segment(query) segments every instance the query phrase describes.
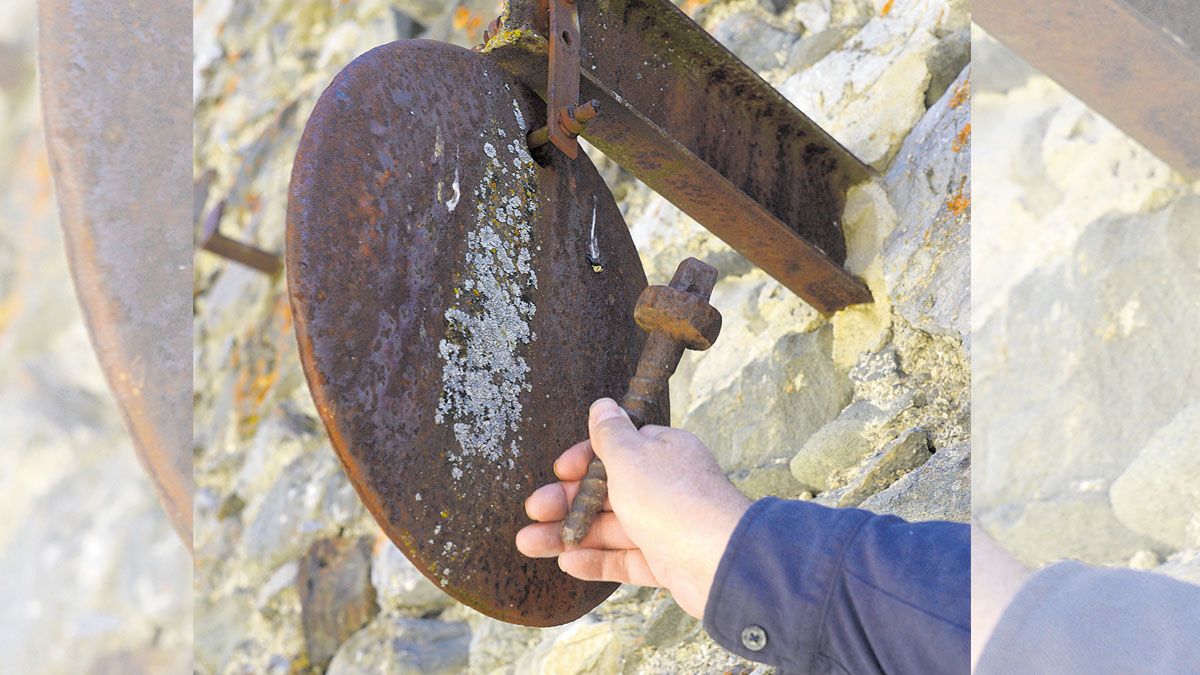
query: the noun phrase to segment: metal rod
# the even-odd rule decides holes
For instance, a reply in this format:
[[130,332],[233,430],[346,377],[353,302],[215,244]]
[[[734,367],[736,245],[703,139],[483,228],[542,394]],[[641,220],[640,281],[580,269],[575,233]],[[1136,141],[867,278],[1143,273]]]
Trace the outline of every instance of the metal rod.
[[221,200],[206,219],[201,247],[212,253],[272,276],[277,275],[283,267],[280,256],[225,236],[220,231],[220,222],[226,206],[225,200]]

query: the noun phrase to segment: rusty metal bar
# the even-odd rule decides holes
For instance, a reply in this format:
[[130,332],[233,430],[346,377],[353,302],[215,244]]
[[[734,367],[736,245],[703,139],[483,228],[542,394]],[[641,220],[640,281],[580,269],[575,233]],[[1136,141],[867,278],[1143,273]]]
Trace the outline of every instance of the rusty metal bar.
[[1192,0],[978,0],[973,5],[973,19],[1002,43],[1057,82],[1191,180],[1200,178],[1200,14]]
[[210,213],[204,225],[201,241],[201,248],[222,257],[229,259],[273,277],[282,270],[282,261],[280,256],[228,237],[221,232],[220,225],[226,206],[225,200],[221,200]]
[[[823,313],[872,300],[866,286],[843,269],[846,252],[840,220],[846,190],[872,172],[668,0],[578,0],[583,99],[597,99],[605,112],[587,126],[583,137]],[[537,0],[510,0],[501,22],[482,50],[545,98],[549,47],[544,3]]]
[[579,151],[578,139],[564,125],[567,111],[579,103],[580,76],[579,29],[575,0],[551,0],[548,7],[550,31],[548,62],[547,101],[548,108],[547,121],[550,141],[572,159],[577,158]]

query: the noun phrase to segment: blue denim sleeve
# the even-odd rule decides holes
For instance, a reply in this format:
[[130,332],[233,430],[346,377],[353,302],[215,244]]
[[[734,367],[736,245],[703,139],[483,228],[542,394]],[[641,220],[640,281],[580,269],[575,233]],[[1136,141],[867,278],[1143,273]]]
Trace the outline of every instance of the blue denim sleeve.
[[969,674],[970,596],[970,536],[967,524],[944,522],[910,523],[892,516],[879,516],[859,509],[834,509],[807,502],[766,498],[753,504],[738,525],[721,560],[705,611],[704,628],[721,646],[745,658],[777,666],[784,673],[878,673]]

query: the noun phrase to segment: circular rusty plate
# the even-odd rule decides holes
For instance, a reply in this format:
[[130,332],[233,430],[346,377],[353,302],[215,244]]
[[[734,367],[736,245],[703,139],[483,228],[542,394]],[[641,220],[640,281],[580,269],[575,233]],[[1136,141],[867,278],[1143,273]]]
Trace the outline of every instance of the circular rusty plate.
[[586,436],[586,409],[595,398],[622,395],[634,371],[643,338],[631,315],[646,278],[617,205],[586,155],[573,162],[554,150],[543,168],[531,158],[524,139],[528,131],[544,123],[544,103],[483,56],[448,44],[404,40],[376,48],[350,63],[322,95],[308,123],[295,161],[289,197],[287,253],[288,280],[301,356],[314,399],[351,482],[388,535],[427,577],[455,598],[491,617],[526,625],[551,626],[578,618],[611,594],[615,584],[578,582],[559,571],[555,560],[526,559],[514,548],[516,530],[528,523],[522,503],[534,488],[553,480],[552,462],[565,448]]
[[77,3],[66,0],[44,0],[39,3],[39,71],[47,147],[72,278],[96,354],[140,460],[182,542],[191,549],[194,484],[192,470],[192,230],[190,157],[182,149],[191,145],[192,122],[189,101],[190,16],[182,6],[145,2]]

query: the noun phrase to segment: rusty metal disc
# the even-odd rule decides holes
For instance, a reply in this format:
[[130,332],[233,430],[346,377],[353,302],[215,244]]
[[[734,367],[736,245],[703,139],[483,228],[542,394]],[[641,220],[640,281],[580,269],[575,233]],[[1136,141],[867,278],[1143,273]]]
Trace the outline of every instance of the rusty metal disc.
[[72,278],[96,354],[142,463],[180,539],[191,549],[194,483],[192,473],[192,288],[191,175],[190,40],[190,11],[182,2],[75,3],[68,0],[44,0],[39,3],[39,68],[47,147]]
[[288,205],[287,271],[300,354],[312,393],[346,473],[386,533],[422,572],[453,597],[495,619],[535,626],[561,625],[586,613],[614,591],[614,584],[578,582],[559,571],[555,559],[528,560],[514,548],[516,530],[528,523],[522,504],[534,488],[554,480],[552,463],[563,450],[586,436],[586,409],[595,398],[621,395],[634,372],[644,336],[632,321],[633,308],[646,280],[631,239],[611,193],[585,155],[572,162],[558,151],[548,152],[542,167],[527,152],[526,133],[545,124],[545,104],[483,55],[438,42],[402,41],[375,48],[348,65],[324,92],[307,124],[294,165]]

